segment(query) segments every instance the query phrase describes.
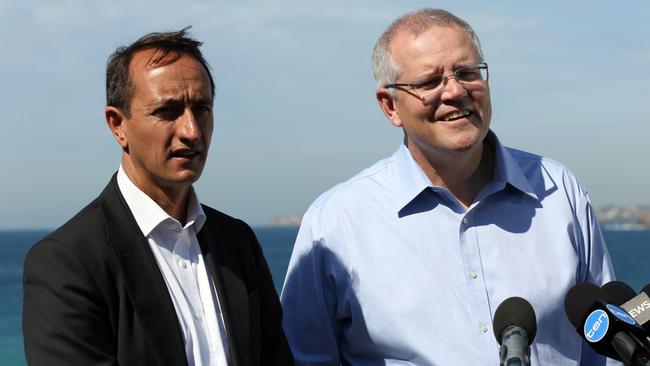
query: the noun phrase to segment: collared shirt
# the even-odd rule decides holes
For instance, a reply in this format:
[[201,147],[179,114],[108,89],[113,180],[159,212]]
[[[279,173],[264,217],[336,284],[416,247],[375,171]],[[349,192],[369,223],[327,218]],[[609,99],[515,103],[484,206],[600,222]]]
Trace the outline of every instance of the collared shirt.
[[228,344],[219,304],[202,256],[196,234],[205,223],[205,215],[193,190],[191,188],[187,211],[187,222],[184,226],[178,221],[170,216],[148,196],[133,184],[120,166],[117,176],[118,186],[135,218],[138,225],[149,244],[166,283],[183,333],[186,354],[189,365],[206,365],[227,366]]
[[465,209],[447,189],[433,185],[403,144],[394,154],[320,196],[310,207],[304,217],[295,245],[281,297],[284,310],[284,327],[297,365],[499,365],[498,344],[493,333],[492,318],[498,305],[508,297],[519,296],[529,300],[536,313],[538,329],[532,348],[531,365],[601,365],[605,361],[585,345],[567,318],[563,306],[564,295],[578,282],[604,283],[613,279],[613,271],[600,230],[586,191],[565,167],[552,160],[502,146],[491,130],[486,139],[495,149],[495,169],[492,181],[480,191],[472,205]]

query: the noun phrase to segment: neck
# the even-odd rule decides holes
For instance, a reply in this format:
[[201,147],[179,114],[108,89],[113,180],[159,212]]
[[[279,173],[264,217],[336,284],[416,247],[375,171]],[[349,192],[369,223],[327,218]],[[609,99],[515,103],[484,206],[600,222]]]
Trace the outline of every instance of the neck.
[[[166,212],[170,216],[178,221],[184,226],[187,218],[187,208],[189,200],[189,193],[191,188],[191,184],[165,185],[156,184],[151,178],[142,174],[138,174],[132,165],[127,161],[123,160],[122,165],[124,172],[133,183],[137,187],[148,196]],[[142,172],[142,170],[137,171]]]
[[408,143],[409,150],[415,160],[433,184],[448,189],[465,208],[471,206],[479,192],[492,180],[494,167],[494,152],[492,147],[485,141],[473,149],[463,153],[439,151],[427,154]]
[[152,192],[143,191],[157,203],[165,212],[178,221],[184,226],[186,224],[187,216],[187,208],[189,200],[189,187],[183,192],[178,192],[178,190],[161,188]]

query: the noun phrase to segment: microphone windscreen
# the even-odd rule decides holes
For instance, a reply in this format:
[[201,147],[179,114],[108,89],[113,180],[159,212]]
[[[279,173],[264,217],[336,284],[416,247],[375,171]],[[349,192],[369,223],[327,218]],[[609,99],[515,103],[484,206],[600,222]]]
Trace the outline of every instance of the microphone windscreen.
[[534,310],[530,303],[526,300],[520,297],[510,297],[502,302],[495,311],[493,323],[493,328],[495,336],[500,345],[502,342],[502,335],[504,330],[511,325],[519,326],[526,330],[529,344],[532,343],[535,337],[537,328],[536,317]]
[[567,316],[572,324],[577,328],[580,324],[586,314],[597,299],[605,299],[606,297],[605,291],[593,284],[589,283],[579,283],[572,287],[568,292],[565,297],[564,305]]
[[602,286],[601,289],[605,291],[607,298],[603,299],[612,304],[619,306],[625,303],[636,296],[635,290],[625,283],[620,281],[610,281]]

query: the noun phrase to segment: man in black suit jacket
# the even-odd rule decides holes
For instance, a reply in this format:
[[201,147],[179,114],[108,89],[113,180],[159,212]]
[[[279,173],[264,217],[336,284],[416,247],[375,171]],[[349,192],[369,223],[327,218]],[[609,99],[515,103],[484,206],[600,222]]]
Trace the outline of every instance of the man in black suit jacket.
[[[178,32],[149,34],[127,47],[121,47],[109,59],[107,70],[107,96],[106,121],[122,150],[121,168],[98,197],[68,222],[34,246],[25,260],[24,281],[23,328],[27,361],[31,365],[182,365],[207,363],[243,366],[266,365],[293,365],[293,360],[281,327],[282,313],[269,271],[254,233],[246,223],[198,203],[192,185],[200,176],[206,159],[212,133],[214,81],[199,49],[200,43],[188,37],[184,29]],[[177,237],[152,235],[162,224],[176,225],[190,243],[196,243],[199,260],[190,265],[206,269],[196,271],[196,282],[204,281],[201,299],[192,298],[191,291],[174,286],[173,266],[161,259],[159,248],[175,248]],[[188,324],[194,322],[200,329],[203,319],[196,320],[180,304],[205,304],[206,295],[214,301],[221,335],[215,338],[213,332],[189,333]],[[137,217],[137,205],[149,204],[166,216],[151,232],[144,233],[142,224],[148,217]],[[139,196],[125,194],[125,181]],[[215,342],[222,356],[214,357]]]

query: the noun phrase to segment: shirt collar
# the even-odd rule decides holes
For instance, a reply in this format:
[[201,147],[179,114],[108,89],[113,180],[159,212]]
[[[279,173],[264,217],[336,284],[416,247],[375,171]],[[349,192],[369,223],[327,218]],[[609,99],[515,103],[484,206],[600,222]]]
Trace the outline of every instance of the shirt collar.
[[[406,145],[406,140],[405,138],[397,152],[392,156],[397,166],[395,179],[396,179],[400,188],[397,211],[402,209],[422,193],[425,189],[430,188],[434,191],[441,190],[442,188],[433,184],[412,156]],[[520,191],[538,200],[538,198],[531,185],[531,184],[522,171],[518,163],[508,150],[500,142],[496,135],[490,129],[486,137],[486,141],[494,148],[495,154],[495,171],[491,184],[504,186],[508,184]]]
[[530,182],[522,170],[519,164],[515,159],[507,148],[502,145],[496,135],[490,129],[486,137],[486,141],[491,144],[495,151],[495,170],[492,183],[501,183],[505,186],[506,183],[537,200],[539,199]]
[[398,204],[397,211],[402,209],[429,187],[435,187],[412,156],[406,145],[406,139],[404,139],[402,144],[393,156],[394,161],[396,165],[395,178],[400,188],[398,191],[399,197],[397,202]]
[[[145,237],[149,236],[162,222],[172,220],[178,223],[178,221],[169,215],[154,201],[134,184],[126,174],[120,164],[117,176],[117,182],[119,188],[140,229]],[[205,221],[205,215],[192,186],[189,192],[189,197],[187,212],[187,221],[185,228],[193,226],[196,233],[200,231]]]

